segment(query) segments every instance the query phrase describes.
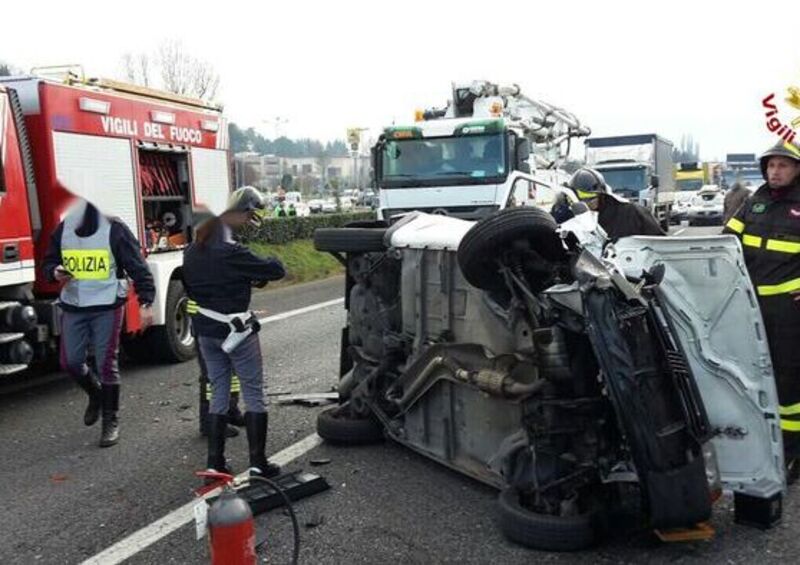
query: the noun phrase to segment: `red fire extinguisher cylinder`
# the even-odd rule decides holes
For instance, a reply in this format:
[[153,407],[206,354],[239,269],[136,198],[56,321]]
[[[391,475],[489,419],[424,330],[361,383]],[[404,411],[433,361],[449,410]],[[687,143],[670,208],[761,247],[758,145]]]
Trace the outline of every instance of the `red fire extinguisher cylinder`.
[[255,533],[253,515],[247,502],[237,495],[232,488],[226,487],[208,511],[208,521],[209,541],[212,565],[255,565],[257,561],[255,546]]

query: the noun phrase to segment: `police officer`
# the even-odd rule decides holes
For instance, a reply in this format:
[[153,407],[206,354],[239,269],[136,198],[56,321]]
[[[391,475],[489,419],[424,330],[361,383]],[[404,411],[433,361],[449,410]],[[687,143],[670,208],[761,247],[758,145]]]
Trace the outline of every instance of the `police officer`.
[[264,399],[262,354],[258,337],[258,322],[248,309],[251,296],[251,286],[282,278],[286,274],[279,260],[258,257],[232,238],[232,232],[257,219],[256,212],[265,208],[261,195],[251,187],[244,187],[231,193],[227,209],[222,215],[207,222],[198,229],[196,240],[184,253],[184,278],[189,296],[197,303],[197,314],[193,319],[194,329],[198,337],[198,346],[205,361],[212,390],[208,421],[208,466],[210,470],[229,472],[224,453],[231,378],[234,372],[239,378],[246,409],[244,417],[249,449],[250,474],[275,477],[281,469],[266,459],[265,450],[268,422]]
[[612,194],[601,173],[591,168],[581,168],[574,173],[568,184],[580,200],[586,203],[591,210],[598,212],[598,222],[612,241],[624,237],[636,235],[648,235],[661,236],[665,234],[652,214],[643,207],[623,200]]
[[768,339],[780,404],[780,421],[783,432],[788,478],[793,482],[797,477],[800,452],[800,293],[800,198],[800,149],[791,144],[780,142],[765,152],[760,158],[761,173],[766,181],[728,221],[723,231],[740,236],[749,274],[756,289]]
[[[208,372],[206,363],[198,346],[196,345],[199,373],[200,392],[199,397],[199,432],[202,437],[208,437],[208,421],[211,398],[211,388],[208,378]],[[240,432],[235,428],[244,426],[244,417],[239,408],[239,398],[241,390],[241,385],[237,376],[233,375],[231,379],[230,400],[227,418],[226,437],[237,437]],[[187,314],[193,316],[197,314],[197,302],[188,299],[186,309]]]
[[[60,355],[61,365],[90,397],[84,416],[84,423],[88,426],[95,424],[102,411],[101,448],[118,443],[119,432],[118,415],[120,391],[120,381],[117,361],[119,340],[128,288],[126,275],[132,277],[140,308],[140,320],[144,329],[152,323],[152,306],[155,290],[152,276],[143,258],[138,241],[121,220],[104,216],[92,204],[80,201],[53,232],[43,266],[44,275],[49,280],[63,282],[59,303],[62,313]],[[91,346],[94,353],[94,369],[87,365],[87,350]]]

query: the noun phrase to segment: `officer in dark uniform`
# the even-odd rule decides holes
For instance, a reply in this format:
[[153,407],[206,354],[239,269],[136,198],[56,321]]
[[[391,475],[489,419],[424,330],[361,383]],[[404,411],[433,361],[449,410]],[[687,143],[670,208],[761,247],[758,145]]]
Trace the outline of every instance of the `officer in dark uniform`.
[[612,194],[601,173],[591,168],[581,168],[573,174],[568,185],[576,194],[579,199],[587,204],[590,209],[598,212],[598,222],[612,241],[628,236],[643,235],[661,236],[666,235],[650,212],[640,205],[625,201]]
[[263,386],[263,367],[257,320],[248,310],[251,296],[251,286],[282,278],[286,274],[279,260],[259,257],[232,239],[232,232],[257,219],[257,212],[265,207],[261,194],[251,187],[245,187],[232,192],[227,210],[220,216],[208,221],[198,229],[196,241],[184,252],[184,279],[189,297],[197,303],[197,313],[193,318],[193,325],[212,389],[208,421],[208,470],[229,472],[224,452],[232,374],[239,378],[246,411],[244,417],[249,449],[251,475],[274,476],[280,473],[280,468],[266,459],[265,450],[268,425]]
[[780,142],[760,156],[760,166],[765,182],[727,222],[723,231],[738,235],[741,239],[746,264],[757,293],[768,339],[780,404],[780,417],[789,480],[793,482],[797,477],[800,452],[800,149],[791,144]]
[[[85,425],[93,425],[102,413],[101,447],[108,447],[118,443],[119,431],[118,416],[120,392],[120,380],[117,360],[120,336],[128,290],[128,276],[132,278],[140,307],[140,317],[143,329],[152,323],[152,305],[155,293],[153,278],[143,257],[139,243],[129,229],[121,220],[103,215],[90,203],[79,201],[53,233],[43,265],[43,271],[48,280],[64,282],[58,303],[62,312],[60,353],[61,365],[88,395],[89,403],[84,415]],[[95,367],[91,368],[86,363],[89,347],[94,351]]]

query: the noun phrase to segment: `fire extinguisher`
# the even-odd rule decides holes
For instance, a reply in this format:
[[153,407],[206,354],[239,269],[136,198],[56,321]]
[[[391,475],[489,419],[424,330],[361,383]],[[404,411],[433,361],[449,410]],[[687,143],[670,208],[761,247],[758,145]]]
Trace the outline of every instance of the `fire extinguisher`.
[[221,494],[208,511],[208,525],[211,565],[255,565],[257,561],[255,539],[254,519],[250,508],[246,501],[238,495],[230,485],[226,485]]

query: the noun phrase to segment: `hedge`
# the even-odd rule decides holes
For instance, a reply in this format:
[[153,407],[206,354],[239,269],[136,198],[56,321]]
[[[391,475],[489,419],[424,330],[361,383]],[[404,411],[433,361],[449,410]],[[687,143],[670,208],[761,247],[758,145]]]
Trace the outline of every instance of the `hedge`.
[[321,228],[341,227],[350,222],[357,221],[372,220],[376,218],[376,214],[373,210],[364,212],[333,214],[322,214],[303,217],[291,217],[265,218],[259,227],[248,226],[239,234],[238,239],[243,242],[256,242],[270,244],[284,244],[294,240],[311,239],[315,230]]

